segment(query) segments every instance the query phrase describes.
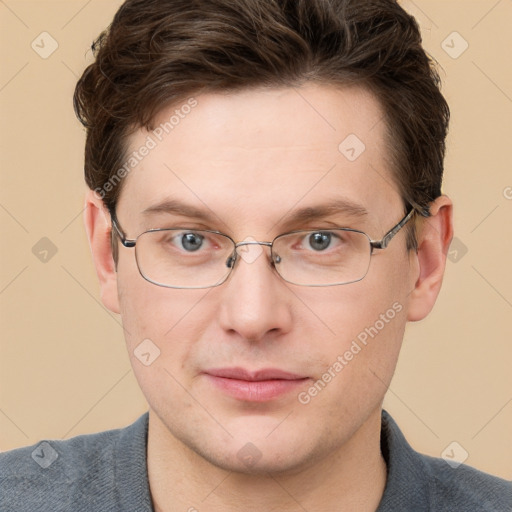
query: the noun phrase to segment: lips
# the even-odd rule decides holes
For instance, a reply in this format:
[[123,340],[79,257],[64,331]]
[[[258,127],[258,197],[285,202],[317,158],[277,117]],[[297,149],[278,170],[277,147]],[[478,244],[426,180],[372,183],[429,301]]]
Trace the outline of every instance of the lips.
[[213,376],[234,379],[248,381],[283,380],[296,380],[306,378],[302,376],[277,369],[262,369],[251,372],[239,367],[227,368],[207,370],[205,373]]
[[309,378],[304,376],[288,372],[283,370],[270,368],[251,371],[238,367],[228,368],[211,369],[204,372],[207,379],[218,389],[238,400],[254,402],[264,402],[278,398],[297,389],[305,383]]

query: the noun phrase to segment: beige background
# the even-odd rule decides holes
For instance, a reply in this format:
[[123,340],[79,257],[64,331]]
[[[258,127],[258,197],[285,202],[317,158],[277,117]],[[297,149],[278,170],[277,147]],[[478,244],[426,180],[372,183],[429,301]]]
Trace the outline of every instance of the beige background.
[[[119,319],[102,307],[82,220],[84,185],[82,175],[84,133],[72,111],[72,93],[77,79],[90,59],[90,43],[110,21],[121,1],[93,0],[30,1],[0,0],[1,29],[0,122],[1,167],[0,216],[1,236],[0,303],[1,325],[0,372],[0,451],[34,443],[43,438],[62,438],[127,425],[147,409],[130,368]],[[455,440],[468,452],[467,464],[512,480],[512,270],[512,172],[510,154],[512,135],[512,0],[407,1],[401,2],[421,23],[426,48],[443,67],[444,92],[453,110],[444,191],[454,200],[456,237],[442,292],[430,317],[421,323],[409,325],[397,372],[387,396],[386,407],[399,423],[412,445],[418,450],[438,457]],[[45,60],[30,47],[44,30],[57,41],[59,48]],[[49,238],[58,250],[45,264],[31,250],[43,236]],[[455,59],[464,42],[452,32],[457,31],[470,46]],[[44,36],[46,50],[51,48],[48,36]]]

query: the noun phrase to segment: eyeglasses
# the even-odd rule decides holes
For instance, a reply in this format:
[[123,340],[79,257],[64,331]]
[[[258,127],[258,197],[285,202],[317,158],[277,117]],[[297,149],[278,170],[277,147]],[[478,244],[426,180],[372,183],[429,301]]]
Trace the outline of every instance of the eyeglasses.
[[280,277],[289,283],[304,286],[330,286],[348,284],[362,280],[367,274],[374,249],[385,249],[391,240],[412,217],[415,211],[411,209],[407,215],[378,241],[373,240],[364,232],[348,228],[301,230],[278,235],[272,242],[246,241],[236,243],[232,238],[218,231],[181,228],[151,229],[142,233],[135,239],[127,239],[120,227],[115,212],[111,212],[112,225],[125,248],[135,248],[136,263],[142,277],[153,284],[167,288],[194,289],[215,287],[224,283],[234,268],[240,254],[239,248],[250,245],[262,245],[270,247],[270,261]]

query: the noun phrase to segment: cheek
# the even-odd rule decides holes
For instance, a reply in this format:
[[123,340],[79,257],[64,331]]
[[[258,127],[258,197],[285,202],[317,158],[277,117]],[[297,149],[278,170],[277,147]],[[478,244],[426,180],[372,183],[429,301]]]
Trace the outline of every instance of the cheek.
[[[362,281],[341,287],[323,290],[321,294],[310,291],[310,297],[304,297],[305,302],[312,305],[326,327],[326,334],[317,341],[321,344],[312,348],[312,360],[322,361],[322,365],[316,367],[316,377],[322,381],[317,388],[322,387],[325,382],[334,394],[329,397],[347,404],[346,400],[353,400],[360,404],[367,401],[374,403],[382,398],[394,372],[405,329],[408,294],[406,268],[400,262],[392,268],[371,273]],[[322,391],[323,399],[327,399],[329,394]]]
[[208,290],[184,290],[161,287],[147,281],[140,275],[134,262],[128,261],[118,265],[118,279],[119,301],[127,348],[132,359],[138,346],[146,340],[150,340],[157,348],[155,352],[160,351],[159,362],[175,365],[182,361],[195,340],[201,327],[207,320],[203,313],[200,318],[195,314],[197,306]]
[[402,312],[406,309],[407,291],[405,274],[398,269],[380,273],[374,272],[361,281],[346,285],[321,289],[305,288],[300,291],[302,300],[309,308],[312,314],[310,324],[313,325],[314,315],[318,320],[315,325],[323,324],[326,339],[333,348],[341,349],[346,342],[359,337],[364,343],[366,329],[374,330],[370,328],[376,324],[378,332],[389,333],[405,320]]
[[[366,373],[372,369],[378,373],[382,371],[385,376],[393,371],[400,348],[406,323],[405,306],[403,302],[403,298],[398,295],[376,291],[371,300],[365,299],[359,300],[343,298],[338,300],[337,307],[333,307],[333,301],[324,297],[325,305],[320,316],[330,332],[322,337],[316,337],[318,345],[308,348],[316,353],[311,359],[323,361],[323,366],[329,368],[336,362],[341,362],[344,373],[351,373],[354,379],[358,373]],[[321,307],[321,302],[317,300],[314,307]],[[306,339],[315,339],[312,332]],[[350,372],[344,371],[350,368]]]
[[126,338],[129,345],[139,342],[144,338],[159,340],[163,339],[164,335],[178,321],[180,312],[183,316],[184,303],[182,290],[162,287],[149,282],[142,277],[137,267],[134,255],[132,251],[120,258],[117,272],[120,308]]
[[125,333],[126,345],[134,373],[141,389],[151,407],[156,410],[171,410],[179,408],[184,409],[192,407],[193,403],[180,384],[188,385],[192,376],[189,361],[194,359],[194,351],[201,336],[202,327],[208,320],[203,314],[200,322],[195,314],[195,308],[207,290],[181,290],[159,287],[146,281],[138,275],[125,276],[121,271],[119,275],[120,303],[122,320]]

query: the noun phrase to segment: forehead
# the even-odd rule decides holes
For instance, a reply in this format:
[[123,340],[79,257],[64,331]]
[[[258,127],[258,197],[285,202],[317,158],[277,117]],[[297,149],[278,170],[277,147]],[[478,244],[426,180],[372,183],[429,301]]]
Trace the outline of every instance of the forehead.
[[[138,130],[130,137],[127,159],[134,152],[139,152],[138,161],[129,172],[120,198],[119,207],[136,222],[144,211],[168,199],[181,201],[208,210],[226,224],[258,228],[259,224],[274,225],[295,208],[305,209],[341,198],[360,204],[378,219],[395,203],[390,219],[395,220],[396,212],[401,211],[400,199],[387,162],[384,115],[378,101],[363,88],[340,88],[310,84],[299,88],[254,89],[228,94],[203,94],[161,111],[155,120],[153,131]],[[151,147],[141,159],[139,149],[145,146]]]

